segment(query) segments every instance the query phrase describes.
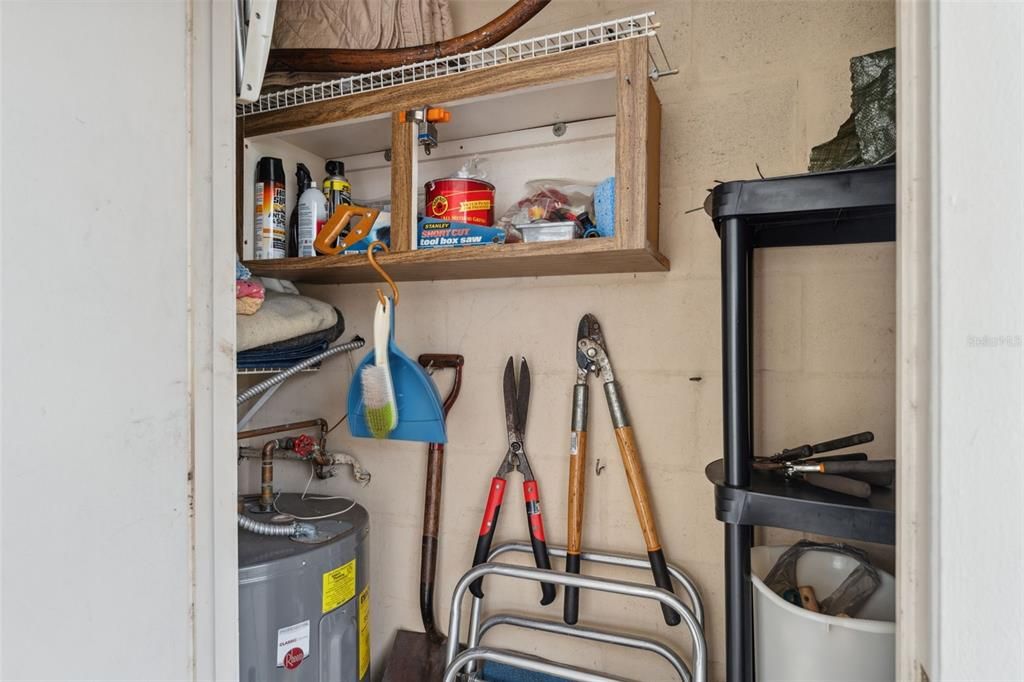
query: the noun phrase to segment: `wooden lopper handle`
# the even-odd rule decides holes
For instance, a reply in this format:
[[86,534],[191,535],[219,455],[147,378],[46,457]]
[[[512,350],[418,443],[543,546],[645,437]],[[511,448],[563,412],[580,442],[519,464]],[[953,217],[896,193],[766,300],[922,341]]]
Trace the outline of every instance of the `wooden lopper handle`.
[[[578,383],[574,386],[569,455],[568,511],[567,516],[567,549],[565,569],[567,573],[579,574],[581,569],[582,531],[584,507],[588,408],[589,394],[587,385]],[[563,619],[566,624],[573,625],[578,622],[579,588],[567,585],[564,592]]]
[[[632,427],[625,425],[615,429],[616,438],[626,473],[628,483],[651,563],[656,585],[672,592],[674,592],[656,529],[652,508],[641,465],[639,452]],[[672,626],[679,624],[680,615],[662,603],[663,614],[666,624]]]
[[582,531],[585,491],[585,476],[587,431],[573,431],[571,435],[571,442],[569,464],[568,524],[568,535],[567,550],[569,554],[580,554],[582,547]]

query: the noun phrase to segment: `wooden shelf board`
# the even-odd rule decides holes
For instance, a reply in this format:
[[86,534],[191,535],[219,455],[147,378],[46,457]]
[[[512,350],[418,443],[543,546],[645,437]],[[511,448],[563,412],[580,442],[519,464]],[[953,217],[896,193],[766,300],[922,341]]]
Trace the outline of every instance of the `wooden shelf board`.
[[[379,254],[377,260],[396,281],[410,281],[526,277],[633,272],[660,272],[669,270],[669,260],[653,248],[618,249],[613,238],[594,239],[421,250]],[[244,264],[256,275],[309,283],[351,283],[380,281],[379,275],[370,267],[365,253],[344,255],[250,261]]]

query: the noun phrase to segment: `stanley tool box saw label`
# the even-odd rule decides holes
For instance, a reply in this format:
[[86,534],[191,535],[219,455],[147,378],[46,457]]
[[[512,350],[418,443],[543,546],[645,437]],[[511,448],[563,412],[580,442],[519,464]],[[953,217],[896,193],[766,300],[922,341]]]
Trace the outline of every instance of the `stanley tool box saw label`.
[[505,231],[500,228],[448,221],[435,220],[430,218],[423,218],[418,222],[417,249],[429,249],[453,247],[478,246],[496,243],[503,243],[505,239]]
[[327,613],[347,602],[355,596],[356,576],[356,563],[354,559],[344,565],[323,574],[322,603],[322,613]]

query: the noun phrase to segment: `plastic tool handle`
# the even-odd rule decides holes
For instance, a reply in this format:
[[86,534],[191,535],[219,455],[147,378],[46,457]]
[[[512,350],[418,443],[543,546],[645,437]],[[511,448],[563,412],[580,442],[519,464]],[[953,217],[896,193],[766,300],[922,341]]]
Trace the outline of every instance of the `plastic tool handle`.
[[895,471],[889,471],[887,472],[850,472],[844,475],[847,477],[868,483],[875,486],[890,487],[895,483]]
[[[551,563],[546,544],[539,498],[539,490],[536,480],[524,481],[523,488],[528,524],[530,529],[531,541],[536,567],[543,569],[551,569]],[[541,605],[548,605],[555,600],[556,593],[555,586],[550,583],[541,583],[542,593]]]
[[[665,557],[662,549],[647,552],[649,559],[656,586],[674,593],[673,584],[668,569]],[[663,614],[668,625],[675,625],[680,622],[680,618],[679,614],[662,604]],[[675,617],[670,619],[670,614]]]
[[819,465],[821,473],[832,474],[842,474],[865,473],[878,474],[891,473],[895,471],[895,460],[878,460],[876,461],[842,461],[824,462]]
[[[580,574],[583,513],[584,509],[587,432],[588,387],[584,384],[578,384],[574,387],[573,404],[573,412],[570,439],[568,506],[568,537],[565,569],[567,573]],[[567,585],[564,590],[563,619],[566,624],[573,625],[578,622],[579,596],[579,588]]]
[[[492,480],[473,560],[473,566],[486,562],[489,554],[506,485],[505,479],[495,476]],[[470,586],[470,590],[475,597],[483,598],[482,585],[482,577],[473,582]]]
[[852,496],[865,499],[869,498],[871,494],[871,487],[869,483],[842,476],[812,473],[808,473],[804,475],[806,482],[817,487]]
[[[649,555],[656,585],[673,592],[672,584],[668,574],[662,549],[658,538],[648,492],[640,464],[639,453],[632,428],[628,425],[615,429],[616,438],[627,475],[627,479]],[[680,615],[663,604],[662,609],[665,622],[671,626],[679,625]]]
[[[563,615],[564,622],[569,625],[574,625],[578,622],[579,600],[579,588],[572,586],[565,586],[564,596]],[[580,574],[581,564],[581,558],[579,553],[573,554],[567,553],[566,558],[565,569],[567,573]]]
[[[337,208],[334,213],[327,221],[314,240],[314,248],[319,254],[336,255],[357,242],[369,235],[374,224],[380,212],[379,209],[348,205],[342,205]],[[345,237],[341,241],[337,241],[343,230],[350,225],[351,219],[357,216],[361,217],[360,221],[352,227]]]
[[866,461],[868,458],[866,453],[844,453],[844,454],[815,457],[806,460],[806,463],[818,463],[844,461]]
[[771,462],[785,462],[803,459],[810,457],[813,453],[810,445],[803,445],[796,448],[786,449],[770,457]]
[[845,448],[873,441],[874,437],[873,432],[867,431],[820,443],[811,446],[814,453],[821,453]]

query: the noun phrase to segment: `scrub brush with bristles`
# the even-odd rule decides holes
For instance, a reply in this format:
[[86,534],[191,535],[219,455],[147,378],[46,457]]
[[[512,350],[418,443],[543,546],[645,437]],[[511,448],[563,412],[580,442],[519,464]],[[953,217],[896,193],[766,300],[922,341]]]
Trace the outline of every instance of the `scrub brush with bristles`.
[[365,367],[360,376],[363,392],[363,405],[366,424],[374,438],[385,439],[398,425],[398,413],[396,400],[388,358],[388,345],[390,338],[391,310],[392,299],[385,299],[387,305],[377,304],[374,321],[374,363]]

